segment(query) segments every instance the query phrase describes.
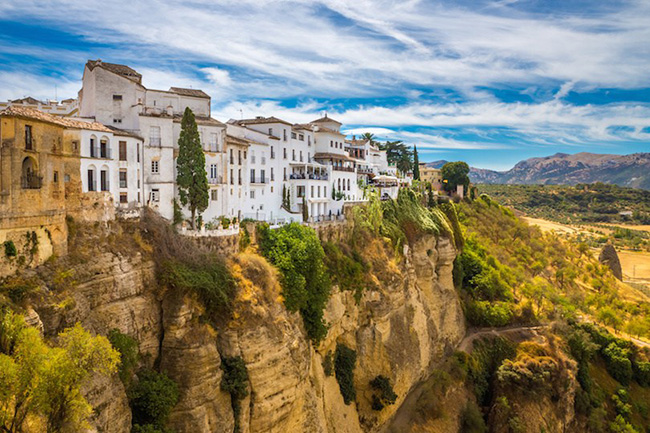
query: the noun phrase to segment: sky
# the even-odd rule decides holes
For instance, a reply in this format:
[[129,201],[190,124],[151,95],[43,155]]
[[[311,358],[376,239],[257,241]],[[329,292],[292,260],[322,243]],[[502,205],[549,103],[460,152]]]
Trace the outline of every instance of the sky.
[[30,96],[42,99],[77,97],[86,60],[99,58],[107,62],[127,64],[142,74],[145,87],[163,89],[173,86],[199,88],[212,95],[213,118],[222,119],[273,115],[292,122],[306,122],[326,114],[342,122],[348,134],[373,133],[381,140],[400,140],[417,145],[421,161],[464,160],[476,167],[503,170],[528,157],[583,152],[624,154],[650,151],[650,1],[587,0],[316,0],[184,0],[129,1],[121,0],[5,0],[0,3],[0,101]]

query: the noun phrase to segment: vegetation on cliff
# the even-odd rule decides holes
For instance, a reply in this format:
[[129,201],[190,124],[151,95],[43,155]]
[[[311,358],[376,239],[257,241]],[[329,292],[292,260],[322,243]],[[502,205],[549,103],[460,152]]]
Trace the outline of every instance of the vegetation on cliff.
[[323,318],[323,312],[329,296],[330,282],[324,263],[325,255],[319,239],[314,230],[296,223],[292,223],[272,231],[265,223],[258,226],[258,244],[263,255],[280,271],[285,305],[289,311],[300,311],[308,336],[312,341],[317,342],[324,338],[327,332],[327,328]]
[[27,325],[22,316],[4,308],[0,313],[0,429],[5,432],[42,431],[55,432],[80,430],[88,427],[87,421],[93,410],[80,391],[82,385],[92,374],[110,374],[116,371],[120,356],[105,337],[91,335],[78,324],[60,333],[56,340],[56,345],[52,346],[45,342],[36,329]]
[[650,336],[650,303],[636,299],[632,300],[622,296],[619,284],[609,269],[589,255],[577,244],[564,241],[552,234],[547,234],[517,218],[510,210],[500,205],[485,194],[471,203],[463,203],[459,208],[459,220],[465,232],[466,244],[464,250],[455,263],[455,282],[461,290],[469,322],[479,326],[502,326],[514,323],[526,323],[587,315],[594,320],[618,330],[624,330],[633,335]]

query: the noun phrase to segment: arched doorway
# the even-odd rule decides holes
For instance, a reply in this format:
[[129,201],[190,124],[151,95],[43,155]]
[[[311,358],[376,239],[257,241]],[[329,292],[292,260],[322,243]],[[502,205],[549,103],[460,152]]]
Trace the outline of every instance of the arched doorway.
[[22,188],[27,189],[37,189],[41,188],[42,182],[42,177],[38,175],[38,168],[36,160],[29,156],[25,157],[22,163],[21,178]]

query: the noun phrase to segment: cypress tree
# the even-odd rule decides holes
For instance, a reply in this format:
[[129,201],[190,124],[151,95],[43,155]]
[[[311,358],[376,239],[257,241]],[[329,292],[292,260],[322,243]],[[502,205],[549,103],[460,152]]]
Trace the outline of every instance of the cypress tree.
[[414,162],[413,175],[414,180],[420,180],[419,158],[418,155],[417,148],[418,147],[414,146]]
[[177,183],[179,191],[180,201],[183,206],[189,206],[191,214],[191,226],[195,229],[195,218],[197,211],[199,215],[208,207],[209,199],[207,173],[205,169],[205,156],[202,149],[200,137],[194,114],[188,106],[184,112],[181,124],[181,130],[178,142],[179,150],[177,161]]

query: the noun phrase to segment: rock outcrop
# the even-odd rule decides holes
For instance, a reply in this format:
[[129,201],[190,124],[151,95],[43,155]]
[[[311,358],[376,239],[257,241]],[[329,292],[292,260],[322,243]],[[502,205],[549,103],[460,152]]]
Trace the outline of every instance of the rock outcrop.
[[[449,239],[427,235],[422,237],[398,259],[383,252],[385,263],[375,269],[376,286],[365,291],[358,303],[352,292],[333,289],[325,314],[330,329],[327,336],[316,348],[308,339],[300,315],[285,310],[275,269],[258,255],[245,253],[231,257],[229,265],[240,286],[233,318],[227,325],[215,328],[203,320],[203,308],[192,294],[163,291],[157,286],[153,261],[144,252],[127,255],[111,252],[96,255],[79,267],[74,288],[61,295],[50,295],[35,305],[31,320],[42,324],[45,334],[51,336],[78,321],[92,332],[106,334],[114,327],[138,340],[145,365],[156,365],[179,384],[180,398],[170,417],[169,425],[178,432],[232,432],[234,423],[230,395],[220,389],[222,357],[239,356],[245,361],[249,378],[249,394],[241,403],[241,432],[363,432],[379,430],[393,415],[410,390],[421,381],[453,350],[465,333],[462,310],[452,282],[452,267],[456,252]],[[131,420],[124,385],[115,377],[97,378],[86,385],[85,392],[97,411],[93,420],[94,432],[127,432]],[[323,366],[324,358],[335,351],[336,343],[343,343],[357,352],[354,382],[357,392],[357,402],[345,406],[335,377],[326,375]],[[389,378],[398,396],[397,402],[379,412],[370,408],[372,393],[369,383],[378,374]],[[381,240],[368,248],[381,247]]]
[[623,277],[621,264],[617,253],[614,246],[610,243],[606,243],[603,247],[599,256],[599,262],[609,267],[614,275],[617,279],[622,280]]

